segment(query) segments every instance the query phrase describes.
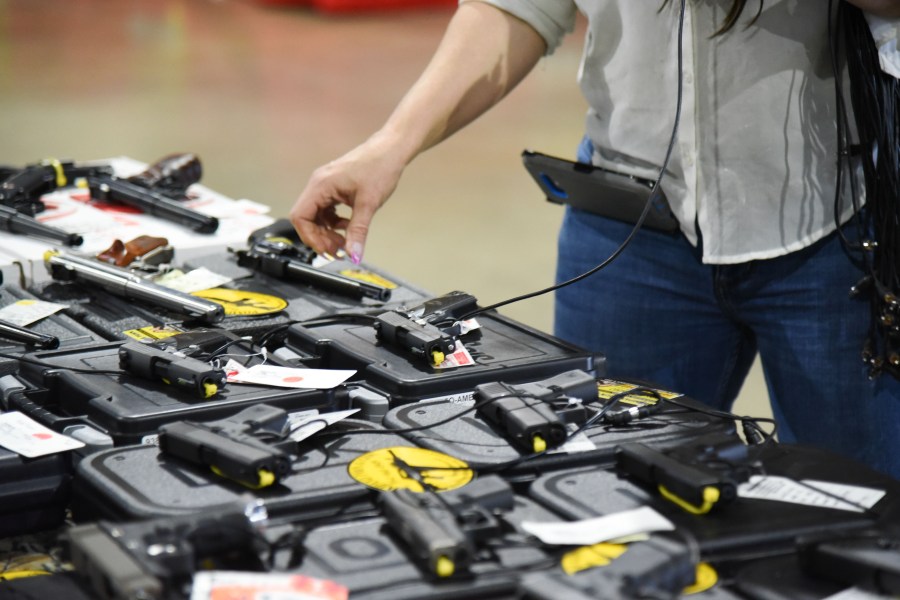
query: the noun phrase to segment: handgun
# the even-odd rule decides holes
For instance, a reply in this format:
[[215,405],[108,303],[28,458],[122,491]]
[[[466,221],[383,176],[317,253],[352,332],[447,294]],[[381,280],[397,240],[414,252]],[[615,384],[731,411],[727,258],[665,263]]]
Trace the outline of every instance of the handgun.
[[137,208],[146,213],[184,226],[199,233],[210,234],[217,230],[219,223],[217,218],[193,210],[174,200],[162,193],[144,187],[127,179],[110,176],[101,177],[89,176],[84,178],[92,198],[102,201],[118,203]]
[[456,346],[455,338],[459,333],[453,322],[454,318],[469,312],[477,304],[474,297],[463,292],[455,291],[439,297],[432,298],[414,307],[389,311],[377,316],[374,325],[378,339],[384,343],[398,347],[415,355],[427,359],[432,366],[438,366],[443,362],[446,356],[454,351]]
[[665,498],[691,514],[705,514],[715,508],[733,501],[737,496],[738,485],[748,480],[754,468],[747,445],[735,435],[721,434],[710,434],[687,442],[664,452],[636,442],[623,444],[616,447],[616,471],[621,476],[626,476],[657,490]]
[[[440,578],[446,578],[469,570],[475,558],[477,543],[500,532],[502,527],[494,514],[511,510],[514,504],[514,497],[510,485],[498,476],[492,475],[480,478],[459,489],[439,493],[426,488],[425,494],[404,489],[381,493],[380,498],[382,510],[390,528],[405,544],[416,562],[424,566],[429,573]],[[414,467],[406,466],[406,472],[410,473]]]
[[41,349],[55,349],[59,347],[60,341],[58,337],[46,334],[39,333],[4,320],[0,320],[0,339],[2,339],[24,344],[31,347]]
[[202,164],[196,154],[190,153],[175,153],[163,157],[140,173],[127,177],[128,181],[147,189],[156,190],[168,196],[178,199],[184,197],[187,189],[191,185],[200,181],[202,174]]
[[262,571],[268,514],[262,501],[257,500],[244,506],[227,507],[211,513],[205,512],[179,517],[166,517],[130,523],[101,521],[70,527],[64,535],[66,551],[77,573],[88,581],[99,600],[174,600],[189,596],[191,580],[196,571],[213,568]]
[[287,436],[289,432],[289,422],[284,410],[264,404],[259,404],[245,409],[231,417],[217,421],[201,422],[182,421],[164,425],[159,428],[159,445],[162,452],[199,466],[208,467],[217,474],[252,489],[258,489],[273,485],[290,473],[292,461],[287,449],[297,444]]
[[270,226],[252,233],[248,240],[248,248],[235,251],[239,265],[278,278],[298,281],[336,293],[349,296],[358,300],[366,297],[384,302],[390,299],[391,289],[314,267],[310,264],[316,256],[316,252],[301,242],[290,222],[285,219],[280,219]]
[[224,319],[224,309],[222,305],[153,283],[138,276],[125,269],[96,260],[58,251],[52,250],[45,253],[44,258],[45,266],[53,279],[63,281],[77,281],[92,285],[96,285],[116,295],[131,299],[139,300],[206,323],[214,323]]
[[40,199],[42,195],[74,184],[75,180],[89,176],[108,176],[112,174],[112,168],[107,165],[77,165],[71,161],[47,160],[39,163],[27,165],[23,169],[14,170],[0,185],[0,204],[26,215],[32,216],[45,210],[45,205]]
[[186,389],[199,398],[211,398],[226,385],[226,375],[224,370],[211,367],[208,363],[194,358],[177,355],[173,352],[158,348],[152,345],[138,342],[126,342],[118,349],[120,368],[132,374],[149,380],[160,381]]
[[20,213],[13,208],[0,204],[0,230],[16,234],[47,240],[68,246],[80,246],[83,242],[83,238],[79,234],[67,232],[61,229],[47,225],[33,218]]
[[895,533],[874,530],[872,531],[832,533],[798,539],[798,554],[800,565],[807,573],[820,578],[860,588],[881,595],[895,597],[900,594],[900,537]]
[[[589,402],[597,398],[597,383],[595,377],[583,371],[574,370],[540,381],[516,385],[499,382],[477,385],[474,394],[478,414],[505,433],[515,445],[527,452],[542,452],[560,445],[567,440],[566,422],[585,422],[585,407],[580,401]],[[565,412],[565,423],[553,405],[559,405],[560,410]],[[569,398],[581,400],[571,405],[567,402]]]

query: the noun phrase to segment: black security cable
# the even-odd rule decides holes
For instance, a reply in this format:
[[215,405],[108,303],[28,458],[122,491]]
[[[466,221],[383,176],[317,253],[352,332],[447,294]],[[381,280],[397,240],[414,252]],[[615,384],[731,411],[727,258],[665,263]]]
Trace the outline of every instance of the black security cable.
[[21,355],[5,353],[0,353],[0,358],[9,359],[42,367],[57,369],[85,374],[123,374],[124,372],[120,370],[108,370],[67,367],[57,365],[44,361],[25,357]]
[[[878,51],[862,10],[842,1],[838,10],[837,25],[831,32],[838,112],[838,194],[841,190],[841,174],[845,168],[851,177],[851,192],[861,243],[855,246],[848,244],[848,249],[861,251],[861,263],[866,276],[852,289],[855,296],[867,296],[871,306],[871,325],[863,351],[863,359],[869,364],[872,377],[885,371],[900,378],[900,263],[900,128],[900,81],[882,71]],[[845,59],[855,122],[859,140],[857,152],[850,152],[849,138],[850,125],[841,88],[841,79],[836,56],[842,48]],[[860,190],[855,180],[855,161],[861,164],[864,177],[866,208],[860,211]],[[838,196],[835,203],[835,215],[839,216],[842,204]]]
[[674,122],[663,162],[658,175],[653,184],[645,206],[639,218],[626,238],[612,254],[599,264],[589,270],[566,281],[532,292],[501,301],[470,312],[459,319],[461,321],[471,318],[479,314],[521,301],[533,298],[554,291],[581,281],[605,268],[617,258],[631,242],[641,228],[653,205],[659,193],[660,184],[667,170],[668,165],[675,146],[682,111],[683,97],[683,36],[686,1],[680,0],[677,42],[677,59],[678,79],[675,116]]

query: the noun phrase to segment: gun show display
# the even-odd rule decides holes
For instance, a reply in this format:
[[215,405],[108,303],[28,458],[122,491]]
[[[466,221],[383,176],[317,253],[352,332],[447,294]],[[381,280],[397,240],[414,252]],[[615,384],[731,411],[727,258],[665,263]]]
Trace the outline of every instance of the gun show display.
[[58,247],[79,247],[83,252],[94,253],[108,247],[116,237],[128,239],[144,234],[166,237],[180,249],[221,247],[244,241],[249,231],[260,228],[272,222],[265,205],[247,200],[237,201],[221,194],[201,183],[202,165],[199,157],[192,153],[173,153],[149,164],[126,157],[82,161],[63,159],[50,159],[18,166],[0,166],[0,231],[15,235],[14,240],[4,246],[17,259],[31,261],[38,259],[47,248],[48,243]]
[[900,481],[815,448],[778,443],[767,420],[710,410],[692,398],[647,382],[608,378],[605,358],[479,305],[479,298],[462,290],[431,294],[376,266],[318,254],[301,241],[287,220],[268,217],[265,207],[203,189],[201,163],[193,153],[177,153],[148,164],[119,159],[83,163],[53,160],[0,170],[0,227],[21,242],[0,275],[0,420],[0,593],[80,600],[346,599],[383,600],[516,598],[521,600],[687,598],[710,600],[888,598],[900,594]]

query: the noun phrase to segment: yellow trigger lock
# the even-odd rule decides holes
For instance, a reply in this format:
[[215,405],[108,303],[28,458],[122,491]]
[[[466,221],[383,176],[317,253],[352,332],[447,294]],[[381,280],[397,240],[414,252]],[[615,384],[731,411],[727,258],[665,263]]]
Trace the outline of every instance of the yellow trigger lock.
[[533,451],[537,453],[546,451],[547,447],[546,441],[539,435],[534,435],[532,439],[533,445]]
[[236,479],[228,476],[217,467],[211,464],[210,468],[215,474],[240,484],[251,489],[261,489],[270,486],[275,483],[276,479],[275,475],[272,472],[265,469],[258,469],[257,474],[258,479],[256,483]]
[[48,159],[44,162],[46,164],[54,169],[55,174],[56,178],[56,186],[61,188],[66,186],[67,182],[67,178],[64,171],[63,167],[61,163],[58,159]]
[[699,505],[694,505],[679,497],[664,486],[660,484],[658,489],[661,495],[668,500],[674,503],[684,510],[692,514],[698,515],[708,513],[713,507],[720,497],[720,491],[717,487],[711,486],[704,487],[702,493],[703,499],[703,503]]
[[450,577],[455,573],[455,566],[452,560],[446,556],[442,555],[437,558],[435,565],[435,574],[439,577],[445,578]]

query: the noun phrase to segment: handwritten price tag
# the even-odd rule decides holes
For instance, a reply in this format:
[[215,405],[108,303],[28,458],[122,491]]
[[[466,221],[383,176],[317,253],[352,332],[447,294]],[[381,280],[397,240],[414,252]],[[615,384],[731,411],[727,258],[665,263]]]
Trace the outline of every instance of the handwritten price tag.
[[83,443],[53,431],[38,423],[22,413],[16,412],[0,413],[0,445],[9,450],[23,456],[30,458],[63,452],[83,447]]

